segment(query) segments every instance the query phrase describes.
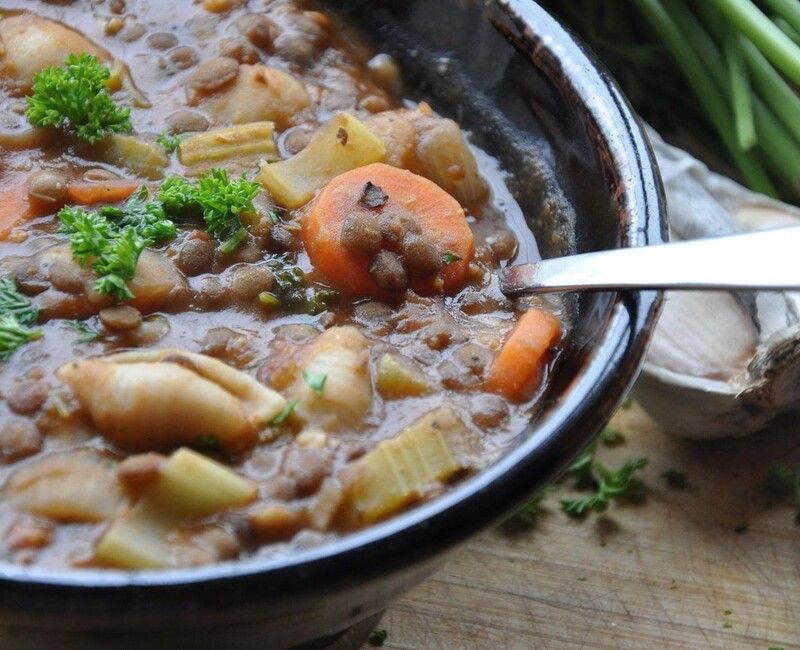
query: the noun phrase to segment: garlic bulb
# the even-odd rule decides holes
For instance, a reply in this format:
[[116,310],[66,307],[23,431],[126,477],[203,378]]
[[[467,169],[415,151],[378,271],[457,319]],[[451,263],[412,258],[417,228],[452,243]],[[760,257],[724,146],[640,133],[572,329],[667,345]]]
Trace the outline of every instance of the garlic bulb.
[[[761,429],[782,412],[800,407],[800,292],[666,292],[663,312],[657,325],[634,396],[665,430],[685,437],[706,438],[743,435]],[[714,172],[682,150],[667,145],[652,129],[648,132],[658,160],[668,199],[668,216],[673,239],[689,239],[800,224],[800,210],[747,190],[733,181]]]

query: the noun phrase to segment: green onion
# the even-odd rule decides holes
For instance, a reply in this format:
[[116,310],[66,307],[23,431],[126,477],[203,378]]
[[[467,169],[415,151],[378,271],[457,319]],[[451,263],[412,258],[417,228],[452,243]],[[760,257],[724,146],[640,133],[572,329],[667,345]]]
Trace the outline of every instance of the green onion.
[[749,0],[711,0],[715,6],[759,48],[769,60],[795,83],[800,83],[800,47],[796,44]]
[[697,53],[685,39],[673,20],[658,0],[634,0],[654,30],[668,47],[691,87],[700,100],[714,126],[733,160],[741,172],[749,186],[764,194],[775,197],[778,193],[759,161],[754,157],[742,152],[733,136],[733,120],[724,96],[709,75],[703,62]]
[[728,27],[722,43],[724,58],[726,65],[731,96],[734,120],[738,144],[745,151],[752,149],[757,143],[756,131],[753,114],[753,105],[750,81],[744,57],[740,43],[740,35],[732,27]]
[[763,3],[769,7],[774,12],[783,20],[787,22],[796,32],[800,30],[800,4],[795,0],[763,0]]

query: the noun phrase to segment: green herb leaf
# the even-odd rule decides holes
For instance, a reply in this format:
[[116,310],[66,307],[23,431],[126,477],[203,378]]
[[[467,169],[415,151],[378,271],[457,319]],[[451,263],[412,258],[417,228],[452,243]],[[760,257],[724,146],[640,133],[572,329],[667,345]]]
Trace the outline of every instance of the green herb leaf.
[[687,482],[686,473],[673,468],[669,468],[661,473],[660,477],[664,479],[670,488],[678,490],[682,490],[686,488]]
[[94,270],[99,277],[95,284],[95,289],[99,292],[113,295],[120,300],[129,300],[135,297],[125,283],[134,277],[137,262],[141,253],[151,242],[147,239],[142,238],[133,227],[128,227],[117,237],[109,242],[93,266]]
[[82,320],[70,320],[65,322],[66,326],[78,333],[78,339],[82,342],[92,342],[101,338],[102,333],[90,327],[86,321]]
[[9,316],[14,316],[20,324],[30,326],[37,322],[39,315],[39,309],[33,306],[32,301],[19,292],[14,281],[8,278],[0,279],[0,315]]
[[244,174],[237,180],[230,180],[227,173],[224,169],[213,169],[198,178],[197,189],[197,200],[201,207],[208,233],[221,241],[231,237],[238,229],[242,228],[241,215],[255,211],[252,201],[259,191],[259,185],[255,182],[248,181]]
[[266,261],[275,278],[275,287],[272,293],[278,297],[282,305],[293,311],[299,311],[313,315],[326,311],[331,303],[338,299],[338,293],[331,289],[313,287],[309,286],[305,273],[296,265],[290,262],[285,255],[272,257]]
[[594,461],[594,456],[596,449],[596,439],[586,447],[575,461],[571,464],[567,470],[568,474],[576,479],[576,483],[577,487],[583,487],[597,484],[593,475]]
[[326,382],[328,377],[327,374],[321,373],[311,373],[306,370],[302,370],[302,376],[315,393],[322,394]]
[[279,413],[269,422],[269,426],[278,426],[284,423],[294,411],[300,400],[296,398],[289,401]]
[[377,629],[372,631],[368,639],[369,645],[376,647],[380,647],[384,645],[388,638],[388,632],[384,629]]
[[180,144],[182,138],[178,135],[170,135],[166,132],[161,132],[156,139],[156,143],[160,144],[168,153],[174,152]]
[[237,230],[229,237],[225,241],[221,243],[218,249],[222,254],[229,254],[235,251],[239,246],[242,243],[247,239],[247,233],[246,228],[242,227]]
[[15,315],[8,314],[0,316],[0,361],[6,361],[13,353],[17,349],[26,343],[40,338],[42,334],[41,330],[31,328],[21,323]]
[[459,256],[453,252],[448,250],[443,253],[441,257],[441,261],[443,265],[448,265],[452,263],[457,261],[461,261],[463,258]]
[[624,498],[636,500],[643,498],[645,491],[644,485],[634,475],[636,471],[646,466],[649,461],[645,458],[636,458],[628,461],[616,471],[609,470],[599,463],[594,463],[594,467],[599,479],[598,487],[595,493],[587,498],[562,500],[561,505],[564,512],[573,517],[583,517],[591,511],[600,512],[606,509],[610,501]]
[[94,143],[111,133],[131,131],[132,126],[130,120],[130,109],[116,106],[107,89],[107,83],[111,73],[97,58],[86,53],[78,55],[70,54],[62,67],[47,67],[35,75],[32,86],[32,95],[26,98],[28,121],[35,126],[67,127],[75,131],[79,138]]
[[141,186],[127,201],[122,207],[106,206],[100,208],[99,214],[112,222],[118,231],[128,228],[134,228],[138,235],[155,243],[176,237],[177,232],[174,222],[167,218],[163,205],[158,201],[149,201],[149,193],[146,186]]
[[620,430],[615,428],[607,427],[601,431],[600,436],[602,442],[607,446],[614,446],[620,444],[626,440],[625,434]]
[[73,206],[64,206],[57,215],[61,223],[59,232],[70,235],[70,245],[74,258],[83,266],[91,259],[99,257],[103,252],[112,236],[112,227],[106,218],[94,213],[90,213],[81,208]]

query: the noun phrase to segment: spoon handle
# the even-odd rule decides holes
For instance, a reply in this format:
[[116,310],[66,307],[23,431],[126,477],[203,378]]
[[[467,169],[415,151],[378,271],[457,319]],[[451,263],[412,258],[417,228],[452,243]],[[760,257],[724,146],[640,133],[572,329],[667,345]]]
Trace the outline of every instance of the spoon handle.
[[743,290],[783,290],[800,289],[800,226],[784,228],[653,246],[619,249],[556,258],[503,268],[499,275],[501,290],[508,295],[527,293],[630,289]]

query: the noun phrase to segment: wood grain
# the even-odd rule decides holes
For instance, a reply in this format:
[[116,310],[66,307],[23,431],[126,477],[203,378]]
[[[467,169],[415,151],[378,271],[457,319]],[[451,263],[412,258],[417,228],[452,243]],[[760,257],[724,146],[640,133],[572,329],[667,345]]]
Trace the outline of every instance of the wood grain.
[[[743,439],[702,442],[683,441],[664,435],[637,405],[616,415],[611,425],[624,430],[628,441],[614,448],[601,448],[598,456],[613,468],[631,456],[646,455],[651,464],[641,473],[650,490],[646,501],[639,505],[612,506],[607,513],[579,522],[567,518],[557,507],[562,488],[548,496],[536,527],[523,531],[506,525],[483,535],[455,553],[444,569],[388,609],[380,624],[389,634],[386,648],[633,648],[800,648],[800,527],[794,523],[795,511],[788,506],[771,504],[758,487],[773,462],[800,462],[800,417],[787,418],[770,431]],[[659,475],[669,466],[686,472],[689,484],[685,491],[670,489]],[[734,532],[739,523],[749,524],[745,533]]]

